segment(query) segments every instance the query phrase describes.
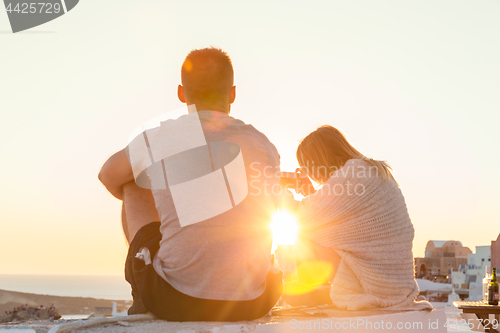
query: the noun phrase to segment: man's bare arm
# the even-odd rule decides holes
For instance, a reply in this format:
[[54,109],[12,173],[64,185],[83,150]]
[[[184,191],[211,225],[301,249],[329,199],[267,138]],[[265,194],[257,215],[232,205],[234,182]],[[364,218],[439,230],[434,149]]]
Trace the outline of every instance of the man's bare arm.
[[133,180],[134,180],[133,172],[128,159],[125,149],[122,149],[113,155],[105,162],[100,171],[98,177],[99,179],[110,193],[115,197],[123,201],[123,185]]

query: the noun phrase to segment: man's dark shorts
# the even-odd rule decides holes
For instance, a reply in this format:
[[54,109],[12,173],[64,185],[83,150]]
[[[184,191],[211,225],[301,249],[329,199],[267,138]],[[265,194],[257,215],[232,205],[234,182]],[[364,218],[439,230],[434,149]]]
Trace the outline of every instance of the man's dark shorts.
[[130,245],[125,265],[125,278],[131,285],[135,300],[139,297],[146,309],[159,318],[171,321],[241,321],[257,319],[266,315],[278,301],[282,293],[283,288],[281,271],[277,274],[269,272],[266,279],[266,288],[263,294],[256,299],[245,301],[227,301],[202,299],[189,296],[178,291],[156,273],[152,264],[145,265],[144,261],[134,257],[144,247],[149,249],[152,261],[160,246],[161,234],[159,228],[161,222],[153,222],[141,228],[136,235]]

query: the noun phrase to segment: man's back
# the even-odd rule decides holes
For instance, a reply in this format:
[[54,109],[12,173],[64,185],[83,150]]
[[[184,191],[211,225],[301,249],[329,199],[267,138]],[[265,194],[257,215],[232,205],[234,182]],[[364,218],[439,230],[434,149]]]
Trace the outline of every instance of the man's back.
[[[156,205],[161,221],[162,238],[159,251],[153,261],[157,273],[179,291],[192,297],[217,300],[247,300],[254,299],[261,295],[265,288],[266,277],[271,267],[270,255],[272,240],[269,224],[271,215],[277,208],[276,196],[272,192],[273,186],[278,183],[279,157],[277,150],[264,135],[251,126],[222,112],[212,111],[199,111],[198,114],[207,143],[226,142],[235,144],[240,147],[245,167],[249,194],[232,208],[218,215],[194,224],[182,226],[179,221],[170,189],[152,189]],[[170,122],[183,122],[182,117]],[[204,195],[208,197],[212,194],[208,191]]]
[[134,302],[128,314],[151,312],[159,318],[176,321],[228,321],[251,320],[265,316],[280,298],[283,288],[282,273],[271,268],[270,255],[272,240],[269,224],[272,214],[277,208],[279,191],[279,156],[276,149],[264,135],[251,126],[229,116],[236,94],[232,61],[224,51],[213,47],[190,51],[181,68],[181,83],[176,90],[179,101],[196,110],[218,110],[191,112],[173,120],[161,121],[159,126],[151,128],[161,116],[144,125],[148,130],[134,137],[128,146],[111,156],[100,169],[99,178],[113,196],[123,201],[122,222],[125,235],[130,245],[125,264],[125,278],[130,283]]

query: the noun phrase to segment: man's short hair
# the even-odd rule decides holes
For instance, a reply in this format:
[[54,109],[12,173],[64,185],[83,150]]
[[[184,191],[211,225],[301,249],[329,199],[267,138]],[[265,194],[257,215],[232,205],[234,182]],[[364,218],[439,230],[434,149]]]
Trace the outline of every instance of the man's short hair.
[[184,93],[189,100],[196,102],[214,103],[220,101],[224,101],[227,99],[234,82],[234,74],[231,60],[227,53],[218,48],[210,47],[191,51],[187,56],[183,64],[181,71],[181,81],[184,88]]

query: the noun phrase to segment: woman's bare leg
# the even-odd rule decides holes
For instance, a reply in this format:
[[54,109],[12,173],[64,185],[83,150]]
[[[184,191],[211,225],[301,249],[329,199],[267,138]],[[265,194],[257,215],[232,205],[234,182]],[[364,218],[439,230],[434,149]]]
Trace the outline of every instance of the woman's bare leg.
[[295,244],[295,249],[298,267],[302,263],[311,263],[310,268],[314,268],[321,271],[322,274],[312,274],[326,277],[328,281],[321,281],[324,282],[332,282],[334,278],[340,262],[340,257],[333,249],[322,246],[303,237],[298,237]]

